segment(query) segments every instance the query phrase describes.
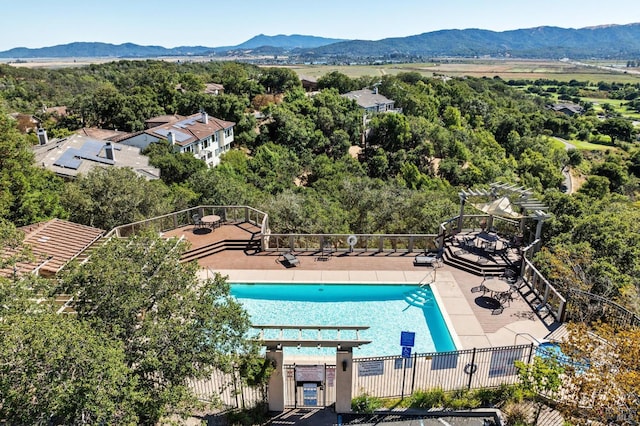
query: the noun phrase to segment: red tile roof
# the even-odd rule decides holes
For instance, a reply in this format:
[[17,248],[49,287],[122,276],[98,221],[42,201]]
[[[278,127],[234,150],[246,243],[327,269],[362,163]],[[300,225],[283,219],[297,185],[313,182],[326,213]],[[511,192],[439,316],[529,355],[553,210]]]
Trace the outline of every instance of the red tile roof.
[[[43,275],[52,275],[56,273],[70,261],[80,255],[90,246],[104,235],[104,230],[59,219],[54,219],[46,221],[19,228],[25,235],[24,244],[30,246],[34,257],[33,261],[16,263],[16,272],[20,274],[38,271]],[[14,271],[10,268],[0,269],[0,276],[11,276]],[[10,255],[6,251],[3,255]]]
[[177,136],[175,143],[181,146],[186,146],[196,141],[205,139],[216,134],[218,132],[233,127],[235,123],[222,120],[211,116],[207,116],[206,124],[203,119],[203,114],[197,113],[180,120],[150,128],[144,132],[161,139],[167,140],[167,132],[171,132]]

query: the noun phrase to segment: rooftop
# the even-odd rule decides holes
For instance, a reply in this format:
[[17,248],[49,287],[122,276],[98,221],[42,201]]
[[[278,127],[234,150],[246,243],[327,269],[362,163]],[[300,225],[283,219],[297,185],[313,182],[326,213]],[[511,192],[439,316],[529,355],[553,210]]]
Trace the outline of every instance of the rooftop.
[[371,108],[375,107],[379,105],[385,105],[392,104],[395,102],[389,99],[382,95],[377,92],[377,90],[367,89],[361,89],[363,90],[352,91],[344,94],[341,96],[351,99],[355,100],[358,105],[363,108]]
[[[104,230],[59,219],[54,219],[46,221],[19,228],[25,234],[24,243],[31,248],[34,257],[33,261],[17,263],[15,272],[18,274],[29,273],[38,270],[43,275],[52,275],[56,273],[71,260],[81,255],[90,246],[104,235]],[[7,277],[12,276],[14,272],[11,268],[0,269],[0,275]]]
[[[158,179],[160,175],[160,170],[149,165],[148,157],[141,154],[139,148],[111,142],[107,142],[79,134],[75,134],[63,139],[54,139],[43,145],[37,145],[33,147],[36,163],[62,177],[73,178],[80,174],[85,175],[95,167],[128,167],[138,174],[148,179]],[[109,159],[108,146],[111,147],[112,158]]]
[[185,146],[213,135],[220,131],[233,127],[235,123],[226,121],[210,116],[205,113],[192,114],[193,115],[163,124],[145,130],[146,133],[161,139],[168,140],[170,133],[174,136],[176,145]]

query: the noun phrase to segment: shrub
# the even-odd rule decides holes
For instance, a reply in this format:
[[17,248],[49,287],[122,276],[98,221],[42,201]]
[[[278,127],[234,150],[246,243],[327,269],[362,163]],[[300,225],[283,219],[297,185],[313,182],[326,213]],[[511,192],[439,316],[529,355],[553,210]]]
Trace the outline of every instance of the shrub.
[[377,397],[371,396],[365,393],[353,399],[351,403],[351,408],[354,412],[359,413],[363,413],[368,414],[372,413],[383,405],[381,399]]
[[480,399],[476,397],[474,392],[471,392],[465,389],[459,389],[461,390],[456,390],[448,394],[445,401],[445,407],[455,410],[466,409],[470,409],[480,407],[481,403]]
[[268,419],[268,404],[259,404],[251,409],[236,410],[228,412],[226,416],[228,424],[231,426],[249,426],[257,424],[264,424]]
[[526,405],[519,403],[508,403],[502,410],[502,411],[506,417],[507,424],[511,426],[528,426],[532,423],[529,422],[529,409]]
[[436,407],[444,407],[446,398],[445,392],[439,388],[428,390],[419,390],[413,393],[411,397],[411,402],[410,406],[413,408],[422,408],[426,409]]

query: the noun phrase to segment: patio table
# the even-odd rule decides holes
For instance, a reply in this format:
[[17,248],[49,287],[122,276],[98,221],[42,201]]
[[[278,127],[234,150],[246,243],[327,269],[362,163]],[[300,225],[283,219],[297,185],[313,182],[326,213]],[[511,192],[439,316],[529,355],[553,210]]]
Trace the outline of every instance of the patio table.
[[212,214],[213,215],[208,215],[204,216],[200,219],[203,224],[212,228],[216,227],[220,220],[220,216]]
[[492,298],[495,298],[495,295],[502,293],[508,292],[511,288],[509,283],[505,281],[497,279],[484,280],[483,285],[487,290],[491,292]]

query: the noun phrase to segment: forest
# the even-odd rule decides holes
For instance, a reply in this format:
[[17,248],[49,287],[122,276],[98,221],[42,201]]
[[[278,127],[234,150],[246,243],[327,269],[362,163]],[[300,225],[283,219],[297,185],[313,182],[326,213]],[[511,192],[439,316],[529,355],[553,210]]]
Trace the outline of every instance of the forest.
[[[480,187],[499,181],[531,188],[554,215],[543,228],[543,247],[534,262],[560,292],[576,288],[603,296],[640,315],[640,211],[637,198],[640,187],[640,151],[633,124],[613,113],[602,117],[586,102],[584,114],[569,116],[549,110],[546,94],[520,88],[499,78],[471,78],[425,77],[412,71],[392,76],[351,78],[334,70],[318,79],[319,91],[312,96],[305,92],[296,73],[288,68],[262,67],[233,62],[171,63],[150,60],[118,62],[60,69],[29,69],[0,65],[0,226],[4,246],[14,228],[56,217],[104,229],[200,204],[250,205],[268,213],[273,232],[320,233],[434,233],[440,222],[459,213],[458,192],[463,188]],[[51,137],[63,137],[85,126],[134,132],[142,129],[146,119],[163,114],[192,114],[202,110],[224,120],[235,122],[235,146],[214,169],[189,155],[173,153],[168,145],[158,144],[147,149],[152,164],[161,169],[162,181],[147,181],[126,169],[98,170],[65,182],[34,164],[30,147],[38,142],[33,129],[25,132],[8,114],[18,112],[36,115]],[[374,86],[403,112],[365,116],[355,102],[339,95],[349,91]],[[603,144],[604,150],[568,149],[553,137]],[[571,195],[562,191],[564,168],[581,177],[581,184]],[[213,96],[203,93],[205,82],[224,84],[224,94]],[[610,87],[612,94],[638,92],[639,86],[626,83]],[[48,106],[66,106],[66,115],[42,112]],[[10,292],[2,291],[0,304],[7,302]],[[363,143],[363,124],[366,120],[369,134]]]

